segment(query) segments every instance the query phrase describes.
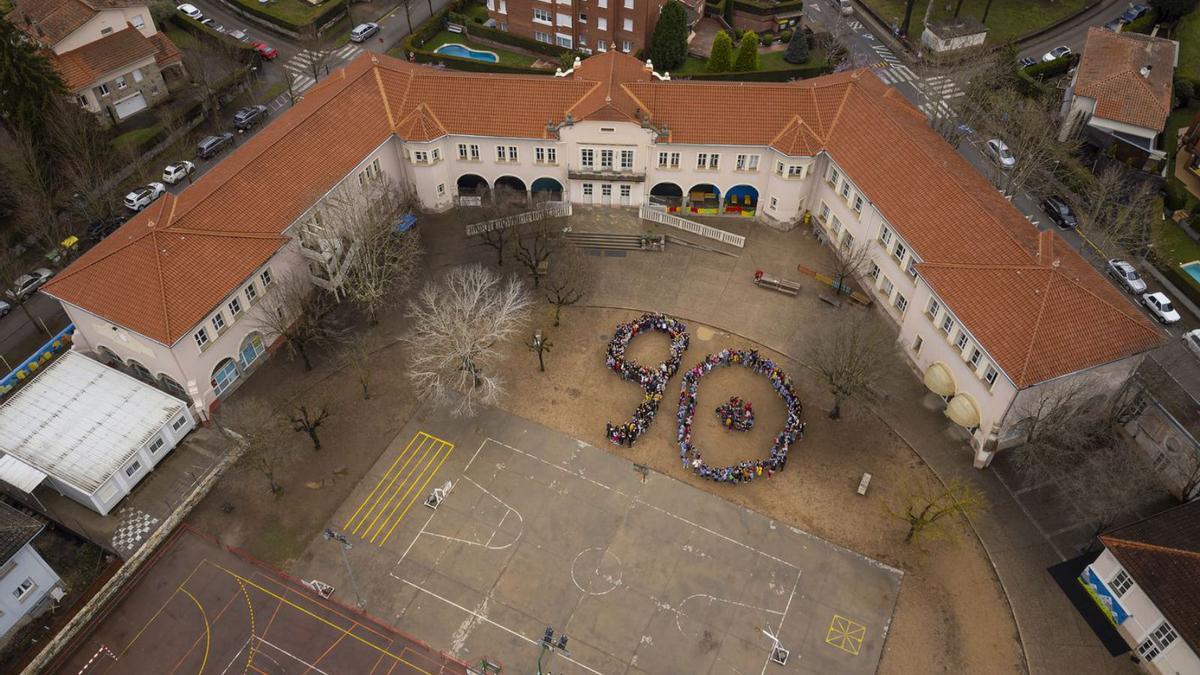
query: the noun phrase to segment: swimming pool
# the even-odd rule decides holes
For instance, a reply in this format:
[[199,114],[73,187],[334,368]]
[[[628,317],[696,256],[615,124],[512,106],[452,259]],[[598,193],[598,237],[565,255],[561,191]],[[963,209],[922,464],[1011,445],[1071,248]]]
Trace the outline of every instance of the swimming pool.
[[489,51],[473,50],[459,43],[448,43],[436,48],[435,53],[458,57],[467,58],[492,63],[497,63],[499,59],[497,53]]
[[1181,268],[1193,279],[1200,285],[1200,261],[1193,261],[1182,265]]

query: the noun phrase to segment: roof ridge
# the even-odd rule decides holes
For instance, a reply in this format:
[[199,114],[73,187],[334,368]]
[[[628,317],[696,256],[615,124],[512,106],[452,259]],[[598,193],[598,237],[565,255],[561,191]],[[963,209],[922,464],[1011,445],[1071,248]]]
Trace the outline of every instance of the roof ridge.
[[[1152,324],[1139,320],[1143,317],[1138,313],[1130,314],[1121,306],[1116,305],[1105,298],[1099,295],[1089,287],[1066,275],[1060,266],[1056,267],[1049,268],[1054,275],[1063,279],[1068,283],[1086,293],[1102,303],[1115,310],[1123,317],[1155,335],[1159,335],[1158,331]],[[1133,306],[1129,303],[1121,303],[1124,305]]]
[[373,74],[389,123],[389,129],[394,133],[397,127],[388,99],[386,90],[382,81],[382,76],[377,68],[373,67],[371,69]]
[[777,142],[779,142],[786,132],[787,132],[794,126],[799,127],[799,114],[794,113],[788,121],[772,139],[768,145],[772,145]]
[[[72,277],[83,271],[88,269],[112,256],[137,243],[153,232],[155,228],[147,227],[146,231],[123,243],[119,244],[112,250],[101,255],[97,259],[75,267],[81,261],[77,260],[57,274],[46,285],[52,287],[59,281]],[[143,209],[118,229],[118,231],[133,223],[144,214],[149,218],[149,212]],[[174,196],[167,192],[159,201],[171,200],[176,201]],[[130,229],[131,234],[136,230]],[[160,209],[163,208],[156,203]]]
[[651,110],[638,96],[631,91],[627,85],[627,82],[622,82],[620,86],[623,91],[638,105],[638,109],[642,110],[648,118],[651,114]]
[[158,286],[164,323],[164,327],[167,335],[171,335],[171,327],[170,314],[166,297],[165,283],[163,277],[160,250],[157,240],[158,234],[156,228],[151,228],[151,237],[154,245],[153,252],[156,268],[156,272],[155,276],[158,281]]
[[1049,288],[1053,281],[1053,275],[1046,282],[1043,289],[1043,295],[1033,327],[1028,333],[1028,338],[1025,350],[1025,357],[1022,363],[1020,371],[1017,375],[1017,379],[1021,381],[1025,381],[1025,375],[1028,370],[1034,351],[1034,345],[1036,342],[1049,299]]
[[1101,535],[1100,538],[1107,546],[1110,542],[1123,546],[1170,554],[1180,555],[1200,560],[1200,551],[1192,551],[1187,549],[1144,542],[1125,539],[1109,535]]
[[188,234],[195,236],[208,236],[224,238],[257,239],[277,239],[281,238],[288,239],[283,234],[274,234],[267,232],[241,232],[230,230],[208,230],[184,227],[169,227],[170,233]]

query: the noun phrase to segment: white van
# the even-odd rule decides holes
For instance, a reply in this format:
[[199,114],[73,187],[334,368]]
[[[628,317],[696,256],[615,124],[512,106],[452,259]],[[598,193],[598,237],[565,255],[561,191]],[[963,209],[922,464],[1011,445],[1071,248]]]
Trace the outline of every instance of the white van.
[[853,8],[851,4],[851,0],[829,0],[831,5],[838,9],[841,15],[845,16],[849,16],[853,14]]

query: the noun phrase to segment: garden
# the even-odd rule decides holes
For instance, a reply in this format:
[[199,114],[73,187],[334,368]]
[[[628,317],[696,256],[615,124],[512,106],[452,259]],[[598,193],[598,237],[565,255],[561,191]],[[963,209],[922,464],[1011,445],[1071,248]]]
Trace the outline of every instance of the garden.
[[241,10],[292,31],[303,31],[314,24],[323,25],[336,14],[345,14],[345,0],[334,0],[330,2],[311,3],[304,0],[270,0],[264,3],[259,0],[232,0]]
[[[954,16],[957,7],[959,16],[981,18],[986,14],[987,18],[984,22],[989,29],[986,42],[993,44],[1009,42],[1021,36],[1047,27],[1080,11],[1088,4],[1087,0],[1008,0],[1004,2],[995,2],[991,0],[961,0],[954,3],[935,3],[930,17],[931,21]],[[862,0],[886,24],[898,26],[904,21],[907,0]],[[909,32],[909,39],[915,42],[920,38],[922,20],[928,8],[929,0],[916,0],[912,10]]]

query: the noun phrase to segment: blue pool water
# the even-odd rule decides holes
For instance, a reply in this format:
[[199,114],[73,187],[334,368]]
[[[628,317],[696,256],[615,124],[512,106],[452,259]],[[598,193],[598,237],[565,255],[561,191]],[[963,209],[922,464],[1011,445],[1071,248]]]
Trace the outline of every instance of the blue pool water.
[[1200,285],[1200,261],[1194,261],[1192,262],[1181,265],[1182,269]]
[[451,56],[466,58],[492,63],[497,63],[499,59],[496,53],[489,51],[482,51],[470,49],[463,45],[458,43],[449,43],[436,48],[435,53],[443,54]]

